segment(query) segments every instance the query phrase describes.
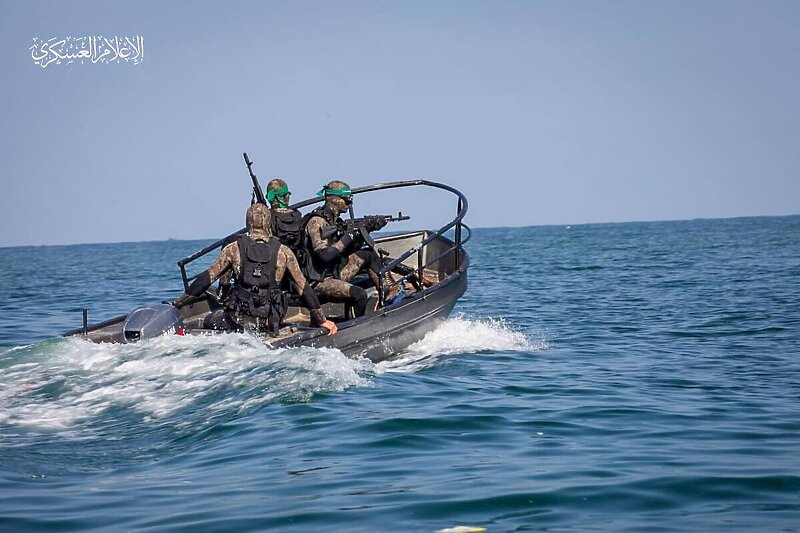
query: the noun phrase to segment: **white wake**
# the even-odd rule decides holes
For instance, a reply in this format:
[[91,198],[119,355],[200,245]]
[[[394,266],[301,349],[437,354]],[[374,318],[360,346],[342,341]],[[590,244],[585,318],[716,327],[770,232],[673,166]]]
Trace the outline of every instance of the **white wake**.
[[[270,349],[254,337],[233,334],[208,337],[188,336],[166,336],[133,344],[94,344],[78,339],[58,339],[4,353],[19,363],[5,366],[0,375],[0,424],[60,430],[73,426],[82,420],[100,415],[112,407],[126,407],[139,412],[145,421],[166,417],[205,398],[210,415],[232,410],[245,409],[280,398],[303,402],[318,392],[341,391],[353,386],[368,386],[371,363],[347,358],[339,350],[306,348]],[[225,394],[213,394],[221,389],[228,389]]]
[[349,359],[338,350],[309,348],[271,349],[252,336],[235,334],[212,336],[166,336],[133,344],[95,344],[75,338],[50,340],[36,345],[15,348],[2,353],[0,364],[0,424],[46,430],[68,431],[113,409],[134,410],[145,422],[161,420],[199,404],[205,419],[251,409],[273,401],[308,401],[317,393],[342,391],[351,387],[370,386],[372,377],[387,372],[412,372],[435,365],[438,357],[452,354],[535,351],[548,348],[544,341],[533,341],[501,320],[478,320],[458,317],[450,319],[395,358],[376,365],[364,359]]
[[397,357],[379,364],[379,369],[386,371],[415,371],[435,363],[437,356],[470,353],[506,352],[527,352],[547,349],[548,345],[544,340],[532,341],[524,333],[515,330],[502,319],[490,319],[484,320],[470,319],[460,316],[446,320],[440,327],[426,335],[423,339],[413,344]]

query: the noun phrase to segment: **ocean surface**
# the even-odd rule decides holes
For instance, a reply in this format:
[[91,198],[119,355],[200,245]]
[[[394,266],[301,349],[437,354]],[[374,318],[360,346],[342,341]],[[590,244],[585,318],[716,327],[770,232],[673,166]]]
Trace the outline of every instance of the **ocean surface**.
[[449,321],[394,360],[380,364],[348,359],[335,350],[272,350],[244,334],[204,338],[169,336],[132,345],[97,345],[57,335],[81,325],[81,307],[88,307],[93,322],[125,313],[138,304],[176,298],[180,284],[175,261],[210,241],[0,248],[0,531],[464,531],[479,527],[489,531],[800,531],[800,216],[787,217],[488,229],[477,229],[467,247],[471,255],[470,286]]

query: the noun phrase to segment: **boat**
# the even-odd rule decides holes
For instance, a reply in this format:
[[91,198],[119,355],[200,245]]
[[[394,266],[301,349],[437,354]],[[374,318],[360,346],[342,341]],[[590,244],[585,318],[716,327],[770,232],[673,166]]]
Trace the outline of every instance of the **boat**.
[[[450,314],[457,301],[466,291],[469,256],[463,245],[471,238],[471,229],[462,221],[468,209],[467,197],[449,185],[422,179],[375,184],[351,189],[354,196],[394,189],[425,187],[447,191],[456,197],[456,216],[438,229],[408,231],[369,238],[366,245],[382,255],[384,266],[378,275],[385,283],[380,289],[373,288],[364,274],[353,280],[369,291],[370,303],[366,315],[355,318],[347,317],[344,304],[324,303],[323,310],[328,318],[337,323],[338,333],[329,337],[327,329],[310,327],[308,310],[291,298],[286,317],[277,332],[257,334],[268,345],[275,348],[301,346],[335,348],[352,357],[365,357],[377,363],[399,353],[438,327]],[[78,337],[97,343],[131,343],[167,334],[213,335],[221,333],[210,325],[223,308],[220,287],[213,287],[189,304],[178,309],[166,302],[143,305],[124,315],[92,325],[88,323],[88,311],[83,309],[83,327],[63,333],[69,337]],[[244,227],[177,262],[185,291],[196,276],[190,275],[187,266],[234,241],[245,232]],[[325,200],[315,197],[290,205],[295,209],[301,209]],[[354,218],[352,206],[349,215]]]

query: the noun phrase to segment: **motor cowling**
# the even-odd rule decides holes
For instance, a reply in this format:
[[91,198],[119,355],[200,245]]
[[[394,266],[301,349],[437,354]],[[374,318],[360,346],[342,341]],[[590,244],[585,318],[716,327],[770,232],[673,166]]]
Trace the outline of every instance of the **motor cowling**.
[[178,309],[168,304],[151,304],[136,308],[131,312],[123,323],[122,331],[123,343],[137,342],[141,340],[153,338],[166,334],[171,334],[183,328],[182,318]]

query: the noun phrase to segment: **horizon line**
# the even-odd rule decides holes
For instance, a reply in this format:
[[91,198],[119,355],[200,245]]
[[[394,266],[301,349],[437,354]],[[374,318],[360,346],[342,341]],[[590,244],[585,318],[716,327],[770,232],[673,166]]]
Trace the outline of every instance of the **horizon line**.
[[[791,214],[773,215],[740,215],[724,217],[701,217],[665,219],[618,221],[603,221],[568,223],[555,223],[520,225],[480,226],[473,227],[465,224],[474,230],[507,229],[519,229],[533,227],[553,227],[562,226],[566,227],[596,225],[614,225],[631,224],[677,222],[747,219],[762,218],[787,218],[800,216],[800,212]],[[6,245],[0,244],[0,249],[7,248],[46,247],[61,247],[91,245],[120,244],[133,244],[167,242],[212,241],[218,240],[231,233],[227,233],[221,237],[215,237],[181,238],[169,237],[162,239],[152,239],[94,242],[51,243],[47,244],[22,244]]]

